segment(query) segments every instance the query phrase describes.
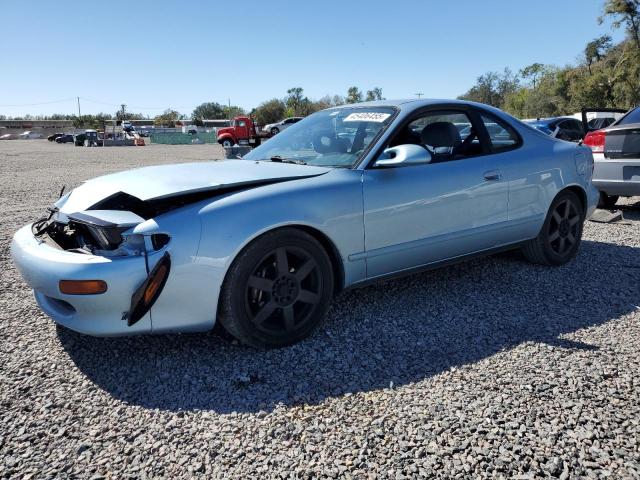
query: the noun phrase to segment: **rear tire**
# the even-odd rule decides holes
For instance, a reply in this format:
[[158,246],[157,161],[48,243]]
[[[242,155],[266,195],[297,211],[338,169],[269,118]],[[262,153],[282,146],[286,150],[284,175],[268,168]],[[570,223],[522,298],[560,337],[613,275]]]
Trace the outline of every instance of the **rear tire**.
[[575,257],[581,242],[584,219],[584,210],[580,200],[576,194],[567,190],[558,194],[550,206],[546,219],[538,236],[524,244],[522,248],[525,258],[533,263],[557,266],[565,264]]
[[293,344],[308,336],[324,318],[329,307],[334,289],[334,279],[330,260],[324,248],[309,234],[294,228],[282,228],[265,234],[252,242],[235,259],[227,274],[222,288],[218,318],[228,333],[243,343],[258,348],[277,348]]
[[613,209],[615,206],[619,198],[620,197],[616,195],[610,196],[603,192],[600,192],[600,195],[598,203],[598,208],[607,209]]

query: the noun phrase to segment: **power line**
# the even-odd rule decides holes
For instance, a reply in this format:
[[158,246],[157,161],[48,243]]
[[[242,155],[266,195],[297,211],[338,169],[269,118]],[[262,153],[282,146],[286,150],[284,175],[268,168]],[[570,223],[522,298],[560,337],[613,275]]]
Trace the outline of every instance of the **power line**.
[[[147,107],[143,106],[131,105],[127,104],[130,110],[161,110],[163,111],[169,108],[171,108],[167,106],[159,107]],[[122,104],[115,104],[87,98],[85,97],[80,97],[82,100],[98,104],[115,107],[121,107]],[[178,108],[182,110],[189,109],[193,109],[193,106],[177,106],[173,108]]]
[[18,104],[0,104],[0,107],[16,107],[35,106],[51,104],[60,103],[70,102],[76,99],[75,97],[72,97],[67,99],[43,102],[36,103]]
[[[42,102],[18,104],[0,104],[0,107],[27,107],[62,103],[73,102],[78,104],[78,110],[79,108],[80,100],[91,103],[113,107],[120,109],[123,104],[116,104],[93,99],[85,97],[80,97],[78,96],[65,99]],[[163,111],[171,108],[167,106],[159,107],[152,107],[132,105],[128,105],[130,110],[152,110]],[[191,110],[195,108],[192,104],[188,106],[176,106],[172,107],[182,110]]]

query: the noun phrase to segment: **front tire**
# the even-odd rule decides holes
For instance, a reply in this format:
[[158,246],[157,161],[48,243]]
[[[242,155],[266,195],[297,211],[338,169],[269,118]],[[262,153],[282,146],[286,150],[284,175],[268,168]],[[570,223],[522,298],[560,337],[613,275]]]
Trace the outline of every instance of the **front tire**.
[[324,248],[311,235],[294,228],[282,228],[265,234],[248,245],[237,257],[230,268],[222,288],[218,319],[227,331],[242,343],[259,348],[277,348],[293,344],[308,336],[325,317],[333,295],[334,281],[331,262]]
[[272,128],[270,132],[272,136],[278,135],[277,134],[281,131],[277,128],[276,127]]
[[526,242],[522,249],[525,256],[532,263],[557,266],[565,264],[575,257],[581,242],[584,219],[584,210],[581,202],[577,195],[570,191],[563,191],[555,198],[550,207],[546,219],[539,234],[536,238]]
[[607,209],[613,209],[615,206],[619,198],[617,195],[611,196],[601,191],[598,203],[598,208]]
[[221,143],[222,147],[225,148],[229,148],[233,146],[233,142],[232,141],[228,139],[224,139]]

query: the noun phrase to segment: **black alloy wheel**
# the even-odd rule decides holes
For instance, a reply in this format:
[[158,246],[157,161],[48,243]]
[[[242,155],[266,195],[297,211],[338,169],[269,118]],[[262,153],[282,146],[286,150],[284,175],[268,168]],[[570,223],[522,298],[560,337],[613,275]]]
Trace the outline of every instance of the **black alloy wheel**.
[[578,207],[569,199],[565,199],[557,205],[553,211],[548,227],[549,231],[547,237],[550,247],[558,256],[564,256],[569,252],[577,242],[580,229],[581,214],[578,210]]
[[299,248],[282,246],[266,254],[248,279],[245,306],[247,314],[257,329],[276,334],[291,332],[308,322],[312,313],[321,300],[322,287],[320,267],[307,251]]
[[581,243],[585,213],[581,202],[575,192],[566,190],[559,193],[551,204],[544,223],[537,237],[524,243],[522,249],[525,256],[530,262],[546,265],[562,265],[568,262],[576,255]]
[[255,240],[240,253],[230,268],[224,283],[220,302],[219,319],[227,331],[243,343],[257,347],[273,348],[292,344],[308,336],[323,319],[330,304],[333,293],[334,283],[331,261],[323,247],[315,238],[303,231],[293,228],[282,228],[268,233]]

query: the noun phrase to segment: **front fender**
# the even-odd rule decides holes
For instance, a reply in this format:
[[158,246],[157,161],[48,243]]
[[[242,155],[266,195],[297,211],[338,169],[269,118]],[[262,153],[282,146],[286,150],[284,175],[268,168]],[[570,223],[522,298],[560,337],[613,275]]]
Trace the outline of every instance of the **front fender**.
[[175,331],[203,331],[212,327],[215,316],[215,304],[209,301],[212,288],[208,269],[196,262],[198,248],[201,236],[201,223],[196,204],[175,210],[140,224],[134,229],[134,233],[149,235],[155,233],[167,233],[170,237],[170,241],[165,247],[150,254],[148,260],[148,267],[150,271],[162,257],[168,251],[171,258],[171,269],[163,290],[151,309],[152,333],[163,333]]
[[216,306],[218,295],[227,271],[238,254],[251,242],[268,231],[281,227],[300,225],[316,230],[325,236],[333,243],[343,265],[344,276],[343,283],[347,286],[366,277],[364,260],[348,260],[349,256],[364,251],[364,232],[362,206],[361,171],[337,169],[324,175],[274,184],[247,190],[220,198],[203,207],[199,212],[202,225],[202,233],[196,263],[206,269],[209,275]]

